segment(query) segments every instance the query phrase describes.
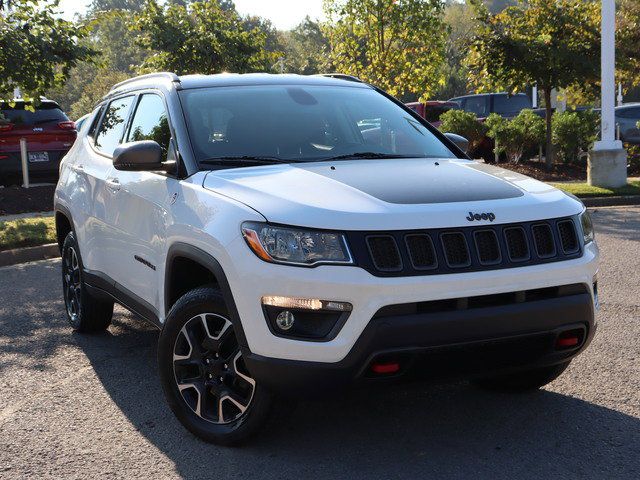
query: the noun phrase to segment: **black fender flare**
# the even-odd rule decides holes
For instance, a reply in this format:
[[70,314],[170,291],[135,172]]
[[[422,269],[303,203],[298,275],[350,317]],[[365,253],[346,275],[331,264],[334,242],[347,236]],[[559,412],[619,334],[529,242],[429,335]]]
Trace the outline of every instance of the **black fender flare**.
[[176,257],[186,258],[198,263],[213,273],[217,281],[229,312],[230,318],[233,324],[237,339],[240,346],[248,350],[247,341],[242,324],[227,277],[220,263],[211,255],[199,248],[182,242],[176,242],[169,247],[166,259],[164,290],[165,315],[169,310],[169,289],[172,272],[173,262]]

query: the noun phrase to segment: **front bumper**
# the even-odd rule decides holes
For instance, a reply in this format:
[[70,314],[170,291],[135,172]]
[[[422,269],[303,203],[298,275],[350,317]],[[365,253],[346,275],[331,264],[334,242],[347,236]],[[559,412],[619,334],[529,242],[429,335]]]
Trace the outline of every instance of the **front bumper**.
[[[251,253],[242,238],[238,237],[225,247],[229,257],[222,263],[236,306],[246,340],[244,347],[253,357],[331,364],[338,368],[352,351],[377,312],[385,306],[466,297],[471,297],[573,284],[584,284],[588,292],[581,300],[591,306],[591,313],[566,323],[593,323],[593,279],[597,272],[598,247],[594,242],[586,246],[582,257],[572,260],[520,268],[418,277],[378,278],[358,267],[342,266],[320,266],[312,269],[271,264],[264,262]],[[269,329],[262,309],[261,298],[266,295],[279,295],[347,302],[353,304],[353,311],[336,336],[329,341],[317,342],[289,339],[276,336]],[[538,331],[545,329],[544,321],[551,313],[540,314]],[[519,314],[506,321],[518,325]],[[425,340],[429,339],[432,331],[425,331]],[[507,335],[524,333],[517,329]],[[484,322],[487,317],[483,315],[478,322]],[[526,304],[525,310],[531,306]]]
[[[309,362],[268,358],[248,351],[244,352],[247,366],[256,380],[270,390],[287,395],[309,395],[357,384],[376,382],[383,379],[412,376],[432,378],[481,375],[488,373],[505,372],[560,363],[578,355],[590,342],[595,332],[594,306],[591,294],[586,291],[560,297],[507,305],[440,312],[378,317],[371,320],[347,356],[341,361],[334,363]],[[558,337],[567,332],[577,332],[580,339],[576,345],[568,348],[557,347]],[[398,372],[379,375],[370,368],[378,362],[399,364]]]

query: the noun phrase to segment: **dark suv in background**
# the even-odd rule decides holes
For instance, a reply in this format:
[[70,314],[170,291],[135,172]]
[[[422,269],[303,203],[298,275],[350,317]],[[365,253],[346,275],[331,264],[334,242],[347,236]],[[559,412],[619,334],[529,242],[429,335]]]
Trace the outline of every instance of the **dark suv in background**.
[[0,179],[1,183],[7,183],[20,177],[22,171],[20,149],[20,139],[25,138],[27,142],[29,169],[30,176],[41,175],[56,178],[60,161],[73,144],[77,135],[75,124],[67,117],[58,104],[52,101],[44,99],[35,105],[28,101],[16,100],[12,102],[0,101]]
[[524,109],[532,109],[532,103],[530,98],[524,93],[520,93],[511,95],[507,93],[488,93],[486,94],[479,94],[467,95],[453,98],[448,101],[456,103],[462,110],[471,112],[476,114],[479,119],[483,119],[487,117],[492,113],[496,113],[501,116],[507,118],[515,117]]

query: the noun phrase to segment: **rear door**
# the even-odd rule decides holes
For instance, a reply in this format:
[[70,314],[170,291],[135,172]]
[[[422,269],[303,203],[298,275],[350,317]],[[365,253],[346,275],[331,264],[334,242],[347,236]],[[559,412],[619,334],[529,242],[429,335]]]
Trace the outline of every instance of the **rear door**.
[[82,254],[85,268],[91,270],[98,275],[110,274],[112,270],[110,263],[114,253],[110,251],[115,243],[112,238],[116,233],[109,226],[107,222],[107,215],[114,207],[116,188],[109,180],[112,169],[112,155],[114,150],[122,141],[132,105],[135,98],[132,94],[112,100],[106,107],[97,125],[93,138],[89,139],[85,153],[85,158],[78,161],[74,168],[77,172],[82,172],[85,179],[89,214],[85,226],[85,241],[82,247]]
[[[165,174],[149,172],[120,171],[113,169],[110,175],[110,181],[117,185],[118,190],[113,193],[111,208],[106,212],[108,228],[116,233],[110,239],[111,244],[107,248],[111,275],[116,282],[116,289],[120,290],[138,303],[130,306],[144,315],[148,309],[155,315],[160,309],[160,283],[158,277],[166,236],[165,231],[170,217],[165,207],[169,205],[171,195],[175,192],[179,182],[174,178]],[[163,97],[157,92],[146,92],[138,96],[132,118],[124,140],[130,142],[145,140],[155,140],[162,148],[164,162],[167,157],[171,136],[167,111]]]

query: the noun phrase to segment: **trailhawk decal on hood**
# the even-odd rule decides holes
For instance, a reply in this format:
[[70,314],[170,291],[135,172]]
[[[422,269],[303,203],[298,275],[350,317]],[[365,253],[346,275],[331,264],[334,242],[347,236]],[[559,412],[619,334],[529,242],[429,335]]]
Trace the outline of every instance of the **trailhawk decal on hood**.
[[[469,225],[465,217],[471,212],[481,214],[481,222],[492,223],[488,220],[482,220],[482,212],[495,214],[494,224],[540,220],[552,212],[559,217],[574,215],[582,211],[583,206],[560,191],[535,180],[497,168],[466,160],[436,159],[395,159],[359,160],[361,159],[309,164],[282,164],[215,170],[199,173],[205,177],[201,182],[204,188],[237,201],[259,212],[268,222],[334,230],[379,230],[441,228]],[[371,176],[380,176],[379,180],[366,182]],[[354,178],[349,178],[349,170]]]
[[326,164],[296,164],[295,167],[320,175],[349,186],[385,202],[397,204],[421,204],[463,202],[504,199],[522,196],[523,192],[515,186],[492,175],[471,167],[472,163],[446,160],[420,159],[396,159],[392,160],[360,160],[347,163],[335,162],[335,169],[327,169]]

